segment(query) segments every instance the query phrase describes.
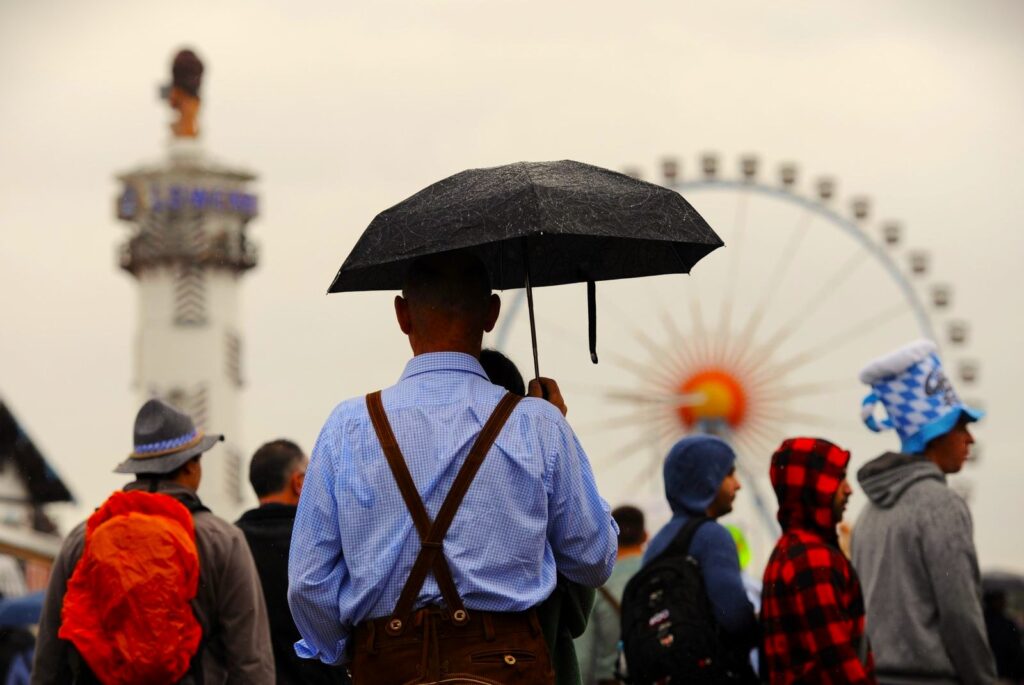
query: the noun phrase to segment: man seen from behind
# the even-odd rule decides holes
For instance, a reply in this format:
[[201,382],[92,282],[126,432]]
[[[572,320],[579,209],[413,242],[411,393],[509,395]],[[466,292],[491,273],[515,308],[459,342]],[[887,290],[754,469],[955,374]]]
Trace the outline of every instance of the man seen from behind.
[[296,511],[309,459],[293,441],[279,439],[264,444],[254,453],[249,470],[249,480],[259,501],[259,507],[245,512],[236,523],[243,532],[250,548],[258,570],[266,603],[278,685],[322,684],[348,682],[342,669],[330,667],[318,662],[299,658],[294,652],[294,643],[301,638],[292,618],[287,601],[289,551]]
[[150,400],[138,411],[134,428],[134,450],[114,471],[135,475],[135,479],[113,495],[87,520],[69,533],[54,563],[40,622],[32,679],[34,685],[64,685],[75,682],[244,684],[273,685],[275,674],[265,605],[255,565],[242,532],[204,507],[196,493],[202,477],[201,455],[224,438],[197,430],[190,417],[160,400]]
[[607,504],[599,496],[587,457],[563,415],[557,386],[550,380],[532,380],[527,398],[520,398],[491,383],[478,362],[483,333],[494,328],[500,305],[481,262],[469,255],[420,258],[410,266],[402,296],[394,298],[396,318],[414,353],[395,386],[343,402],[330,415],[314,448],[297,515],[291,550],[289,602],[302,639],[295,647],[300,656],[334,664],[350,662],[354,680],[385,683],[427,683],[490,678],[499,682],[551,683],[553,676],[534,608],[553,592],[557,575],[594,588],[606,582],[614,564],[617,532]]

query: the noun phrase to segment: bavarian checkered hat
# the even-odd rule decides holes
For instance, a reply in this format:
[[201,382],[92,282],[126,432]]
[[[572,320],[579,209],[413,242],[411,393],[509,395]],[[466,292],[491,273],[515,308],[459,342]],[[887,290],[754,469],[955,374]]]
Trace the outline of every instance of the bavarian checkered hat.
[[190,460],[206,451],[224,439],[223,435],[207,435],[197,430],[190,416],[157,399],[153,399],[146,402],[137,413],[133,434],[134,448],[129,457],[115,468],[116,473],[153,474],[170,473]]
[[[875,433],[894,428],[901,439],[903,453],[921,454],[928,442],[950,431],[964,415],[970,422],[984,417],[984,412],[962,404],[943,370],[936,345],[928,340],[919,340],[872,362],[860,372],[860,380],[873,388],[863,401],[861,415],[865,424]],[[876,406],[880,401],[887,416],[881,419],[876,418]]]

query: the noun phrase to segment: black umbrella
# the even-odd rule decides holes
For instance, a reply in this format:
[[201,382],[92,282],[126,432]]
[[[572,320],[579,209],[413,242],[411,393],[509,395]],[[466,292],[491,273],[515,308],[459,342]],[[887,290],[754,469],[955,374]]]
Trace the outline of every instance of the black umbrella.
[[606,169],[568,160],[555,162],[516,163],[498,167],[464,171],[437,182],[374,217],[332,281],[328,292],[402,289],[408,264],[417,257],[458,250],[470,250],[483,260],[495,289],[527,287],[535,374],[539,375],[531,287],[587,281],[591,358],[596,363],[595,281],[674,273],[688,273],[695,263],[723,243],[702,217],[677,192]]

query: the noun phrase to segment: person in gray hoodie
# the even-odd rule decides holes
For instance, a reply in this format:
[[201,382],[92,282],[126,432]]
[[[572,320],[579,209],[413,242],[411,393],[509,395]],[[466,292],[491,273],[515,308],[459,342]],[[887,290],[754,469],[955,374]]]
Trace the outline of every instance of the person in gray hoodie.
[[[852,539],[852,561],[863,585],[867,617],[867,633],[875,658],[878,679],[881,684],[944,683],[986,684],[997,682],[994,661],[987,640],[981,602],[979,569],[973,541],[972,519],[966,502],[946,485],[946,475],[960,471],[968,456],[972,439],[968,426],[984,414],[961,403],[943,372],[934,343],[920,340],[874,362],[861,372],[861,381],[873,387],[863,404],[862,417],[871,430],[895,429],[901,440],[901,451],[885,453],[859,469],[858,480],[869,501],[855,524]],[[874,415],[877,403],[882,403],[887,418],[880,420]]]

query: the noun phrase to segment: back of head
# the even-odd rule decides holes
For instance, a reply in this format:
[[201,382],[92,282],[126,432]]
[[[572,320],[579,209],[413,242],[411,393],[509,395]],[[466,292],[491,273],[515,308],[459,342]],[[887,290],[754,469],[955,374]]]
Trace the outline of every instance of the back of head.
[[466,252],[456,252],[418,258],[410,265],[402,292],[409,305],[414,324],[421,327],[440,321],[464,321],[472,325],[485,317],[491,288],[488,273],[485,266],[476,256]]
[[281,491],[288,483],[290,477],[301,465],[305,459],[305,454],[294,442],[283,439],[279,439],[264,444],[254,453],[249,470],[249,480],[258,498],[263,498]]
[[692,515],[703,514],[714,499],[723,481],[734,468],[736,456],[732,448],[721,438],[708,435],[686,436],[677,442],[670,450],[665,462],[663,471],[666,496],[673,512],[685,512]]
[[525,396],[526,392],[525,383],[519,370],[512,360],[497,350],[489,349],[483,349],[480,355],[480,363],[486,373],[493,384],[498,385],[515,394]]
[[618,544],[620,548],[634,546],[643,544],[646,539],[645,518],[643,513],[639,508],[629,505],[624,505],[612,510],[612,516],[619,528]]
[[779,503],[778,519],[784,530],[796,527],[810,528],[832,535],[838,522],[832,504],[845,476],[851,453],[826,440],[802,437],[786,439],[771,457],[770,478]]

